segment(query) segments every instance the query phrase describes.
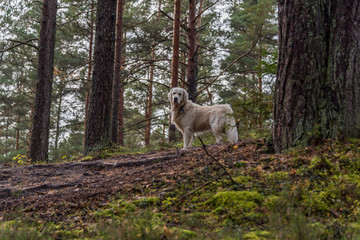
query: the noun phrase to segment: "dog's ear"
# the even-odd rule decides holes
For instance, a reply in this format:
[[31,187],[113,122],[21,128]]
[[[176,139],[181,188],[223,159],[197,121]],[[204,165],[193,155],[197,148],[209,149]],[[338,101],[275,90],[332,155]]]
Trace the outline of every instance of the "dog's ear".
[[168,94],[168,98],[170,102],[171,108],[173,104],[172,101],[172,93],[173,89],[172,88]]
[[183,89],[184,95],[184,100],[185,102],[188,101],[189,97],[189,95],[187,91]]

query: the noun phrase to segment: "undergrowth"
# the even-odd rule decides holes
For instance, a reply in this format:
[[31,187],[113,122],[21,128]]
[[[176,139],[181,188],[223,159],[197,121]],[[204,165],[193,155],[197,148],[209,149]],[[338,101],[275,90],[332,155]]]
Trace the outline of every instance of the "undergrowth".
[[2,217],[0,225],[0,239],[47,239],[51,238],[62,239],[190,239],[318,239],[360,239],[360,140],[352,139],[343,142],[327,141],[317,147],[292,149],[283,155],[268,154],[255,164],[250,164],[240,159],[235,163],[230,163],[223,159],[236,184],[231,181],[222,173],[222,169],[215,164],[197,170],[195,175],[173,184],[172,189],[157,182],[151,190],[134,193],[121,193],[110,202],[93,207],[78,209],[70,214],[67,222],[47,222],[39,216],[27,217],[22,213]]

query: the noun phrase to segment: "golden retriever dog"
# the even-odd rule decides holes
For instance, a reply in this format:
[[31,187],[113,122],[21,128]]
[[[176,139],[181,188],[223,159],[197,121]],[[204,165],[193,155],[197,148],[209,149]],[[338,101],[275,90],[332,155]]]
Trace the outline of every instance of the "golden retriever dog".
[[181,132],[183,136],[184,149],[192,146],[193,138],[196,133],[200,133],[208,131],[212,131],[218,145],[222,142],[222,134],[226,134],[228,141],[235,144],[238,140],[238,134],[234,118],[230,115],[234,112],[228,104],[221,105],[205,106],[201,106],[192,102],[193,101],[188,100],[189,94],[182,88],[175,87],[177,88],[172,88],[168,95],[170,101],[171,109],[170,113],[171,115],[171,121]]

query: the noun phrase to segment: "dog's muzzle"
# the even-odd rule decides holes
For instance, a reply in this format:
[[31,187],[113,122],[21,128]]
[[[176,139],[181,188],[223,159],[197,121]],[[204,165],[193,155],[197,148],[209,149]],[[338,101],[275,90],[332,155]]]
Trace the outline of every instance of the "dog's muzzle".
[[176,97],[174,97],[174,103],[178,103],[178,98]]

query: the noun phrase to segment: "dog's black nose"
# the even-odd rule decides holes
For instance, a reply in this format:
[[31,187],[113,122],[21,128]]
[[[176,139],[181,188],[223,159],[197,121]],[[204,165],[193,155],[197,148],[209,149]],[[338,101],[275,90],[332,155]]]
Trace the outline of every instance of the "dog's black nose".
[[174,102],[177,102],[178,100],[178,98],[176,96],[174,99]]

